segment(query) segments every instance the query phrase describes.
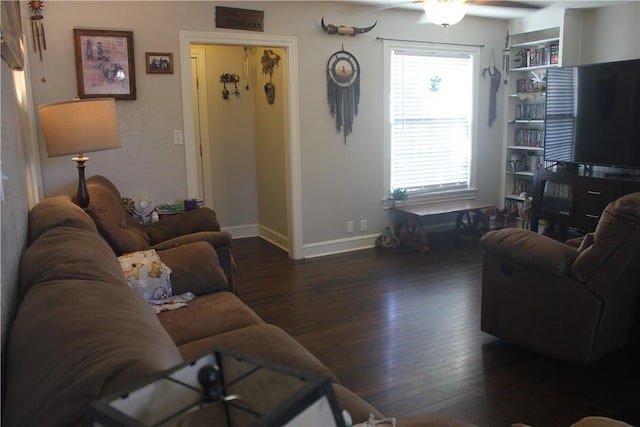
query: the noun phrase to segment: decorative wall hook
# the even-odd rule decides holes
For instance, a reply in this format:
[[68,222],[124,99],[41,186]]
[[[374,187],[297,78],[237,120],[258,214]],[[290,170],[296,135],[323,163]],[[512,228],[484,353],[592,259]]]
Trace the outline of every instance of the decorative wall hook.
[[[241,92],[238,90],[237,83],[240,81],[240,77],[236,74],[232,74],[224,73],[226,74],[221,74],[220,78],[220,82],[222,82],[224,87],[222,93],[223,99],[228,99],[230,95],[234,95],[239,96]],[[234,83],[234,89],[231,91],[227,89],[226,84],[229,83]]]
[[265,84],[264,88],[268,103],[273,106],[275,99],[275,86],[272,82],[272,77],[275,69],[279,67],[279,62],[281,58],[278,54],[274,52],[270,49],[265,49],[263,55],[261,59],[262,69],[262,75],[269,75],[269,82]]
[[325,24],[322,17],[321,26],[324,31],[329,34],[347,35],[354,36],[357,34],[362,34],[370,31],[377,25],[377,21],[372,25],[368,27],[362,28],[341,25]]

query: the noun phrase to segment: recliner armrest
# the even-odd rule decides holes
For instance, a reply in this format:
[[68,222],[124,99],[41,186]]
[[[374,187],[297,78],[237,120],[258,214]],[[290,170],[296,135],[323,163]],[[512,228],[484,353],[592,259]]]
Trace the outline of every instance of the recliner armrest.
[[556,277],[566,277],[570,275],[571,267],[578,254],[577,249],[552,239],[524,229],[512,228],[506,228],[488,232],[480,240],[481,247],[487,252],[511,262],[531,268]]
[[174,215],[163,216],[162,220],[145,226],[144,229],[149,237],[151,244],[155,244],[178,236],[199,232],[208,231],[220,231],[221,229],[215,213],[212,209],[206,208],[201,208]]

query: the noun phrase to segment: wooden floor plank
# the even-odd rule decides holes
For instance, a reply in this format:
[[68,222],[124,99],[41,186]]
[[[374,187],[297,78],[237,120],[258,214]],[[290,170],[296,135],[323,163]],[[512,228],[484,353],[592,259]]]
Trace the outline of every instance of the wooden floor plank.
[[250,238],[233,241],[237,268],[236,284],[239,296],[267,322],[280,326],[306,347],[339,377],[342,383],[389,416],[437,414],[453,416],[487,427],[508,426],[518,422],[537,427],[565,427],[585,416],[602,414],[640,426],[640,353],[631,349],[624,349],[589,367],[580,367],[534,354],[514,347],[480,331],[481,253],[477,246],[467,242],[457,247],[436,247],[426,256],[408,250],[372,249],[299,261],[291,261],[284,252],[262,240]]

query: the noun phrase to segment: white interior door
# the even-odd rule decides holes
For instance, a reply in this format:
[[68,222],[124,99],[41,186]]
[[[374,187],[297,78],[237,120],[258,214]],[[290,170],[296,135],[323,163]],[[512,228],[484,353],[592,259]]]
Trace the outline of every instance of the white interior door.
[[211,152],[209,144],[209,133],[206,91],[206,76],[205,51],[197,48],[193,48],[191,56],[191,84],[193,96],[194,126],[196,146],[196,155],[198,159],[196,163],[197,171],[198,189],[198,193],[203,197],[205,206],[215,209],[213,202],[213,186],[211,172]]

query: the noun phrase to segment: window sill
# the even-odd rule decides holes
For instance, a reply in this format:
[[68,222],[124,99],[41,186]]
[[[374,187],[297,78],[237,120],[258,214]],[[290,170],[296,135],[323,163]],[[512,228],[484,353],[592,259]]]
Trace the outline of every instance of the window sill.
[[[437,192],[421,193],[411,193],[408,200],[399,202],[404,206],[408,206],[457,200],[468,200],[477,198],[478,188],[471,188],[464,190],[458,190]],[[386,198],[381,199],[383,209],[386,210],[394,206],[393,200]]]

